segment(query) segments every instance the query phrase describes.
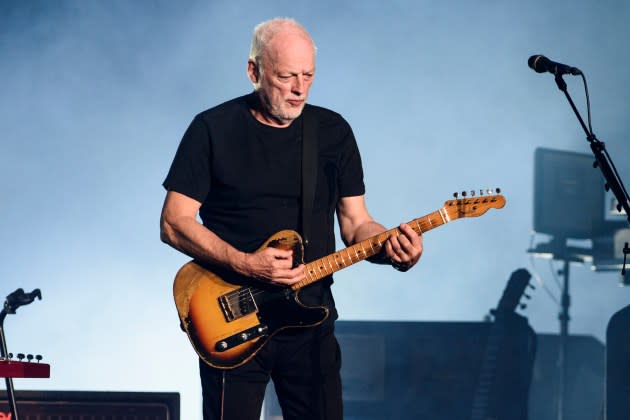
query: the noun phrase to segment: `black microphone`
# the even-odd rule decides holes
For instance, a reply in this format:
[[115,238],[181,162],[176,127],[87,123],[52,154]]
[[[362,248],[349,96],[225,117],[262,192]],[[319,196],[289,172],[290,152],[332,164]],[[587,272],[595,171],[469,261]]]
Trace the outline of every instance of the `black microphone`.
[[5,301],[4,306],[3,312],[10,314],[15,314],[18,307],[32,303],[36,298],[41,299],[42,298],[40,289],[35,289],[29,293],[25,293],[22,288],[19,288],[7,296]]
[[549,72],[557,76],[560,76],[566,74],[576,75],[580,75],[583,73],[578,68],[569,66],[561,63],[554,62],[550,60],[546,57],[542,55],[532,55],[528,60],[528,66],[534,70],[539,73]]

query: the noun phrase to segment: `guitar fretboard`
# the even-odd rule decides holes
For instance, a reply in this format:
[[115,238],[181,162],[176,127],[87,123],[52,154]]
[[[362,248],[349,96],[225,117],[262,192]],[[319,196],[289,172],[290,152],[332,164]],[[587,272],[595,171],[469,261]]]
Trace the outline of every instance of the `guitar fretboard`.
[[[387,240],[393,236],[397,236],[401,233],[399,228],[393,228],[329,255],[306,264],[305,268],[306,274],[305,279],[292,285],[291,288],[295,291],[320,280],[342,269],[373,256],[379,253]],[[416,233],[421,234],[446,223],[450,221],[448,214],[444,209],[441,209],[407,223]]]

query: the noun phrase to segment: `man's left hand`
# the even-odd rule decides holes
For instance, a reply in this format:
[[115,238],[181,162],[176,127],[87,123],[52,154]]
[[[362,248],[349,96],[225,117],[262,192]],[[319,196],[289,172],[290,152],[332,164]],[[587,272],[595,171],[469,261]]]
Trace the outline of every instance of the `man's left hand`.
[[391,236],[385,244],[385,251],[386,255],[390,260],[393,266],[400,271],[406,271],[415,265],[419,260],[423,251],[423,242],[422,237],[415,232],[408,224],[401,224],[399,227],[400,234],[396,236]]

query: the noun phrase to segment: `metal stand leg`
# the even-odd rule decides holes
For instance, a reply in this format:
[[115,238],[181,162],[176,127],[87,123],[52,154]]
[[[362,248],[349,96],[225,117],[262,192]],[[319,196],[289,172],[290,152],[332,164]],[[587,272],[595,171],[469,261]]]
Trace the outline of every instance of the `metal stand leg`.
[[568,419],[566,415],[566,408],[568,380],[568,345],[569,331],[568,327],[570,318],[569,313],[570,302],[569,285],[569,261],[565,259],[562,273],[564,278],[561,302],[561,311],[558,316],[560,323],[560,339],[558,359],[558,374],[559,379],[558,394],[558,420],[563,420]]
[[[7,396],[9,405],[13,420],[19,420],[15,399],[13,383],[12,378],[7,377],[5,380],[7,391]],[[4,332],[3,324],[7,313],[3,310],[0,314],[0,340],[1,344],[0,349],[1,353],[0,356],[4,358],[8,358],[8,354]]]

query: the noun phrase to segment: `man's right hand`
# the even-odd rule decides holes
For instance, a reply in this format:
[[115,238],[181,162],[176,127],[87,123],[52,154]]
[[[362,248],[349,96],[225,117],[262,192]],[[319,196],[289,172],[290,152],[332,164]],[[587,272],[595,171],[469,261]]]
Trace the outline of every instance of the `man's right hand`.
[[293,269],[292,251],[273,248],[269,247],[253,253],[244,253],[231,246],[201,224],[196,219],[201,203],[183,194],[173,191],[169,191],[166,196],[161,219],[161,238],[166,243],[194,258],[227,267],[245,276],[264,280],[283,285],[290,285],[305,279],[305,268],[303,264]]
[[302,264],[295,268],[292,268],[293,262],[292,251],[288,250],[283,250],[270,247],[258,251],[254,253],[244,253],[242,259],[235,266],[236,271],[248,277],[269,281],[273,283],[284,285],[291,285],[304,279],[305,275],[305,266]]

